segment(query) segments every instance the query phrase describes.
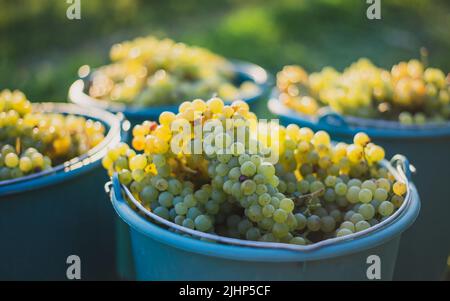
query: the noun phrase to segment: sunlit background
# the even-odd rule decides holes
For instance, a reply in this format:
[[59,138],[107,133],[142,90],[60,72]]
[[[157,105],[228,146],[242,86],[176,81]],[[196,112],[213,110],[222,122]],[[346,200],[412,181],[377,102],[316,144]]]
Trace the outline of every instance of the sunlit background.
[[84,64],[97,66],[108,61],[108,50],[113,43],[138,36],[152,34],[206,47],[227,57],[243,59],[262,65],[274,73],[284,64],[297,63],[312,71],[327,65],[342,68],[363,55],[381,66],[388,67],[400,60],[419,57],[419,48],[427,47],[430,65],[442,68],[447,73],[450,69],[450,2],[443,0],[420,0],[408,1],[398,0],[382,1],[382,21],[366,19],[367,1],[355,0],[311,0],[243,1],[231,0],[221,1],[199,0],[193,1],[157,0],[81,0],[81,20],[68,20],[65,13],[69,5],[65,0],[0,0],[0,88],[20,88],[34,101],[49,100],[66,101],[68,86],[75,80],[78,68]]

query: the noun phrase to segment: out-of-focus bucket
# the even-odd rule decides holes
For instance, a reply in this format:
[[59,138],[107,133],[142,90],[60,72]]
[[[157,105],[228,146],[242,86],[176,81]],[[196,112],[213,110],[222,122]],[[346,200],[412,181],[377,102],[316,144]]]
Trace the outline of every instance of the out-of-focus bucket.
[[114,227],[115,215],[104,192],[104,183],[108,177],[101,165],[101,160],[109,146],[119,142],[124,138],[121,128],[122,119],[108,112],[96,109],[87,109],[71,104],[46,103],[33,106],[44,112],[54,112],[79,115],[99,121],[106,127],[107,133],[104,140],[86,154],[67,162],[48,171],[17,179],[0,182],[0,280],[67,280],[66,271],[73,261],[66,262],[70,255],[76,255],[80,259],[81,279],[90,280],[115,279],[115,256],[114,252],[115,234]]
[[[443,278],[446,267],[446,263],[450,250],[450,219],[447,215],[450,211],[450,201],[444,196],[448,195],[446,184],[450,176],[450,123],[419,126],[407,126],[391,121],[373,120],[339,115],[326,110],[317,116],[313,117],[302,115],[285,106],[278,98],[272,97],[268,104],[270,111],[278,116],[283,124],[295,123],[301,126],[309,127],[314,130],[325,130],[336,140],[348,142],[352,141],[354,135],[359,132],[365,132],[378,144],[384,147],[388,156],[398,153],[406,155],[417,170],[415,181],[422,198],[426,200],[422,203],[421,214],[415,223],[403,236],[395,276],[395,280],[438,280]],[[276,96],[276,92],[272,94]]]

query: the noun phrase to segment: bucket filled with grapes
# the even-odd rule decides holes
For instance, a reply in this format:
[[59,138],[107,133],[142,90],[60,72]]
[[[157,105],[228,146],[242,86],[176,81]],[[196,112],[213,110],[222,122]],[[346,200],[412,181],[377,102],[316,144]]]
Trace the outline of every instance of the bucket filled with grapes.
[[258,118],[244,101],[236,101],[228,105],[219,98],[212,98],[205,102],[200,99],[182,103],[179,108],[179,113],[163,112],[157,122],[147,121],[134,127],[131,146],[123,143],[111,149],[102,161],[112,178],[111,200],[117,214],[130,226],[131,246],[137,280],[343,280],[392,279],[401,234],[413,223],[419,212],[420,202],[416,189],[411,181],[408,160],[402,156],[394,157],[392,163],[386,162],[384,149],[373,143],[365,133],[357,133],[351,143],[333,143],[326,131],[316,131],[293,124],[283,127],[273,120],[267,122]]
[[83,262],[83,279],[109,279],[114,272],[114,259],[109,247],[114,244],[114,212],[104,194],[103,184],[107,176],[101,165],[101,159],[110,145],[121,142],[121,118],[107,112],[94,109],[85,109],[72,104],[42,103],[30,103],[21,91],[2,90],[0,94],[0,222],[1,256],[0,274],[3,279],[14,280],[41,280],[66,279],[67,260],[70,255],[77,255]]
[[[277,86],[269,103],[269,109],[280,117],[284,124],[292,123],[318,130],[327,130],[333,139],[350,142],[355,134],[362,131],[368,134],[375,142],[386,148],[388,156],[398,153],[405,154],[419,171],[414,179],[421,194],[427,200],[423,204],[420,217],[411,229],[403,236],[400,255],[398,261],[395,280],[420,280],[441,279],[445,272],[447,257],[450,251],[450,220],[447,215],[450,210],[450,203],[442,196],[447,194],[446,182],[450,175],[450,158],[448,154],[450,147],[450,80],[442,70],[428,66],[417,60],[397,63],[389,71],[378,67],[366,59],[360,59],[342,72],[326,66],[322,71],[309,74],[299,66],[286,66],[277,74]],[[440,229],[436,235],[427,235],[434,229]],[[428,254],[425,261],[423,255]]]
[[113,112],[123,112],[128,120],[134,125],[150,119],[156,120],[163,111],[176,111],[180,102],[197,98],[207,98],[216,95],[226,100],[243,99],[251,105],[268,93],[269,76],[264,69],[254,64],[237,61],[230,61],[205,49],[175,42],[169,39],[159,39],[150,36],[116,44],[110,50],[111,63],[91,71],[88,66],[83,66],[79,71],[80,79],[71,86],[68,97],[74,102],[80,105],[103,108]]

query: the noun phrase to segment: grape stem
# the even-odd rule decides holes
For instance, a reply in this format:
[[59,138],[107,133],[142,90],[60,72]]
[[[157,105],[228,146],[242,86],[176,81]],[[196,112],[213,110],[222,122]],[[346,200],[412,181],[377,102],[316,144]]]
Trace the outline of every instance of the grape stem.
[[20,137],[17,137],[16,140],[16,146],[15,144],[16,148],[16,153],[19,154],[21,153],[21,142]]
[[312,199],[316,196],[320,195],[326,189],[322,188],[318,190],[309,194],[307,194],[299,196],[292,196],[292,198],[297,204],[301,202],[302,201],[308,201]]
[[190,168],[184,165],[182,165],[182,169],[187,172],[194,174],[197,174],[198,172],[199,171]]

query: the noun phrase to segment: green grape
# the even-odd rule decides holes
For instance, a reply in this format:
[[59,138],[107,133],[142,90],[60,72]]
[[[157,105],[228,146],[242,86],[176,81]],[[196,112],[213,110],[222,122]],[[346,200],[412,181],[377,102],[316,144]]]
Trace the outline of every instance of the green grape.
[[305,239],[299,236],[295,236],[297,237],[292,238],[289,243],[292,244],[302,245],[306,245],[306,241],[304,240]]
[[267,179],[268,179],[274,176],[275,174],[275,169],[273,165],[267,162],[262,162],[257,168],[257,172],[262,175]]
[[279,205],[280,209],[281,209],[287,212],[292,212],[294,208],[294,203],[291,199],[285,198],[281,200]]
[[196,217],[202,214],[202,210],[201,212],[197,207],[192,207],[190,208],[189,208],[187,212],[186,217],[191,220],[194,221]]
[[346,212],[344,216],[344,220],[347,221],[349,221],[353,214],[354,214],[356,213],[352,210],[350,210]]
[[278,223],[276,222],[273,226],[272,230],[272,234],[273,234],[275,238],[282,238],[289,234],[289,229],[287,225],[283,223]]
[[240,170],[241,174],[246,176],[249,177],[253,176],[256,172],[257,168],[255,164],[254,163],[250,161],[243,162],[245,163],[241,165]]
[[158,190],[152,186],[146,186],[141,190],[140,195],[141,199],[144,203],[148,204],[157,200],[159,195]]
[[366,188],[364,189],[369,189],[372,193],[373,194],[374,194],[376,189],[377,189],[377,186],[374,181],[368,180],[364,181],[361,185],[361,187],[362,189]]
[[346,229],[352,232],[352,233],[355,232],[355,226],[352,222],[348,221],[344,221],[341,225],[340,228],[342,229]]
[[356,232],[359,232],[367,229],[371,227],[371,225],[366,221],[360,221],[355,224],[355,228]]
[[196,217],[194,221],[195,223],[195,228],[200,231],[209,231],[207,230],[211,229],[212,225],[211,219],[206,215],[200,215]]
[[337,183],[335,186],[335,191],[337,195],[341,196],[345,196],[347,192],[347,185],[344,183]]
[[10,168],[14,168],[19,165],[19,160],[18,156],[14,153],[8,153],[5,157],[4,161],[6,166]]
[[154,211],[155,214],[165,219],[169,219],[169,210],[165,207],[159,206],[161,207],[157,207]]
[[371,204],[363,204],[359,207],[358,211],[364,218],[365,220],[369,220],[373,218],[375,215],[375,209],[373,205]]
[[307,228],[311,231],[319,231],[321,227],[321,221],[320,217],[316,215],[313,215],[307,218]]
[[349,202],[353,204],[354,204],[360,201],[359,196],[359,194],[361,190],[358,186],[354,185],[356,186],[350,186],[348,190],[347,189],[346,197]]
[[379,188],[377,188],[374,193],[374,200],[381,202],[386,201],[388,197],[388,193],[385,189]]
[[162,178],[156,180],[154,186],[155,184],[155,186],[159,191],[163,191],[167,190],[168,186],[168,184],[167,180],[166,180]]
[[305,180],[302,180],[298,182],[297,189],[298,189],[300,193],[305,194],[307,194],[309,192],[310,188],[310,186],[309,182]]
[[175,206],[180,203],[183,203],[184,199],[182,196],[176,196],[173,198],[172,205]]
[[254,193],[255,193],[256,189],[256,183],[252,180],[245,180],[241,185],[241,190],[244,195],[250,195]]
[[368,203],[372,200],[373,194],[372,196],[372,191],[366,188],[362,188],[359,193],[358,196],[360,202],[364,203]]
[[270,204],[266,204],[262,209],[262,213],[264,217],[272,217],[275,211],[275,207]]
[[172,179],[168,181],[168,192],[169,192],[174,195],[179,195],[183,189],[182,184],[179,180],[175,179]]
[[394,206],[391,202],[387,201],[385,201],[381,203],[378,208],[378,212],[381,216],[386,217],[390,216],[393,212],[394,210]]
[[335,221],[337,223],[341,222],[343,218],[342,215],[341,211],[337,209],[333,209],[335,210],[331,210],[329,214]]
[[238,225],[238,230],[241,235],[244,236],[246,233],[252,226],[251,222],[246,219],[244,219],[240,221]]
[[297,213],[294,215],[297,221],[297,230],[303,230],[307,225],[307,219],[304,215],[300,213]]
[[359,187],[360,188],[362,184],[361,180],[354,178],[355,179],[350,179],[347,184],[347,185],[349,188],[353,186]]
[[187,218],[183,220],[182,225],[184,227],[191,229],[195,229],[195,223],[193,219],[191,218]]
[[320,224],[321,230],[325,233],[330,233],[334,231],[336,226],[336,222],[334,218],[330,216],[325,216],[320,219],[321,226]]
[[164,207],[169,208],[172,206],[172,202],[174,197],[173,196],[170,192],[164,191],[159,195],[158,200],[159,204]]
[[261,194],[258,198],[258,203],[262,206],[264,206],[270,204],[271,200],[271,198],[270,194],[266,193]]
[[393,195],[390,201],[394,206],[396,208],[400,208],[404,201],[404,198],[400,196],[396,195]]
[[175,223],[181,226],[182,226],[185,219],[185,217],[181,215],[177,215],[174,220]]
[[263,231],[267,231],[271,230],[274,224],[274,222],[272,218],[265,217],[260,222],[259,220],[258,225]]
[[287,211],[286,211],[282,209],[276,209],[273,214],[273,218],[275,222],[280,223],[284,223],[287,219],[288,215]]
[[324,189],[325,188],[324,184],[320,181],[316,181],[312,182],[310,186],[310,190],[312,193],[317,192]]
[[188,208],[184,203],[180,202],[181,203],[177,203],[174,208],[175,208],[175,210],[178,216],[179,215],[186,215],[188,210]]
[[336,194],[334,190],[335,189],[329,188],[325,191],[324,195],[324,199],[327,203],[331,203],[335,201],[336,197]]
[[260,230],[259,229],[255,227],[251,227],[251,228],[247,230],[246,235],[246,239],[249,240],[257,241],[261,236]]
[[220,207],[219,203],[213,200],[209,200],[205,205],[205,208],[207,213],[214,216],[215,215],[219,212],[220,208]]
[[[193,207],[197,205],[197,201],[193,194],[189,194],[184,197],[183,202],[187,208],[189,208]],[[207,201],[207,197],[206,199],[202,199],[202,201],[206,202]]]
[[364,216],[362,214],[356,213],[351,216],[350,221],[351,222],[354,224],[358,223],[356,222],[362,221],[364,220]]

